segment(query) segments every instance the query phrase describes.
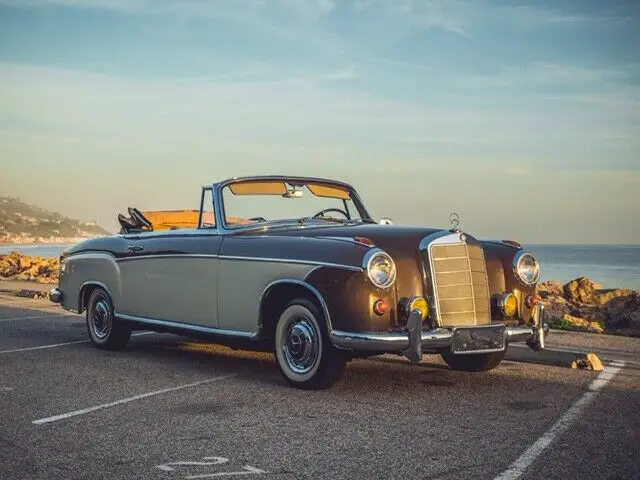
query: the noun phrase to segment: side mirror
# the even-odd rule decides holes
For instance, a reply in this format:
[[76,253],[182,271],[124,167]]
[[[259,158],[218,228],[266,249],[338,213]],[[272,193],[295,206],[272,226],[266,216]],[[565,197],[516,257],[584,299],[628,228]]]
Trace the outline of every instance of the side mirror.
[[393,225],[393,223],[392,219],[385,217],[384,217],[380,219],[379,224],[382,225]]

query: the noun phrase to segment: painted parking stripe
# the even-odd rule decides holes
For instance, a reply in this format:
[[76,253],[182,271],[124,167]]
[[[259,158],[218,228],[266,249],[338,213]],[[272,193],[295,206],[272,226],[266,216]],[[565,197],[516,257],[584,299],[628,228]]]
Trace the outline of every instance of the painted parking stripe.
[[[0,351],[0,354],[13,353],[34,350],[53,348],[74,344],[87,343],[91,341],[87,339],[88,340],[82,340],[53,344],[31,347],[7,350]],[[130,336],[135,336],[146,335],[156,333],[154,332],[143,332],[139,333],[135,333]]]
[[60,314],[53,313],[47,314],[34,315],[19,317],[4,318],[0,318],[0,322],[5,322],[18,321],[38,319],[47,318],[60,318],[79,317],[78,315],[70,314]]
[[616,362],[616,366],[612,365],[607,366],[589,386],[587,391],[560,417],[552,427],[548,430],[533,444],[506,470],[493,480],[514,480],[519,478],[524,474],[526,470],[543,452],[555,439],[563,433],[580,414],[596,397],[601,391],[603,387],[615,377],[626,364],[623,362]]
[[228,375],[217,377],[192,383],[145,393],[111,402],[87,408],[49,417],[38,419],[31,422],[35,424],[39,425],[53,422],[76,416],[86,414],[94,411],[119,405],[131,402],[153,396],[201,385],[231,378],[236,376],[237,374]]

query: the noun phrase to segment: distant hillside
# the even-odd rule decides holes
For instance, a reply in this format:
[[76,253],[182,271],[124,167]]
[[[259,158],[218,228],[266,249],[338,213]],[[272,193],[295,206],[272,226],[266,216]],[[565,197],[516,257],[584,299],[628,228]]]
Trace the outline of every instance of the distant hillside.
[[80,239],[109,234],[108,232],[93,222],[83,222],[27,204],[18,198],[0,196],[0,243],[31,243],[74,242]]

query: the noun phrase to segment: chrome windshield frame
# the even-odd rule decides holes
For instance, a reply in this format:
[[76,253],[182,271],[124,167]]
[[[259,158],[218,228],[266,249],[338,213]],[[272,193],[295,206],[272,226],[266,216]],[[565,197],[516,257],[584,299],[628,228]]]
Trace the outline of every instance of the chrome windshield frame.
[[[352,201],[360,217],[364,221],[375,222],[367,210],[359,195],[353,186],[347,183],[330,179],[318,177],[288,176],[286,175],[267,175],[263,176],[255,176],[233,177],[204,187],[213,189],[214,203],[214,210],[216,218],[216,223],[221,234],[237,233],[249,230],[262,229],[268,229],[270,224],[251,224],[230,228],[226,222],[226,214],[224,204],[223,189],[231,184],[246,181],[279,180],[289,183],[290,182],[297,184],[316,183],[320,183],[341,188],[348,190]],[[282,226],[287,223],[285,219],[274,221],[273,227]],[[297,225],[297,222],[291,222],[291,225]]]

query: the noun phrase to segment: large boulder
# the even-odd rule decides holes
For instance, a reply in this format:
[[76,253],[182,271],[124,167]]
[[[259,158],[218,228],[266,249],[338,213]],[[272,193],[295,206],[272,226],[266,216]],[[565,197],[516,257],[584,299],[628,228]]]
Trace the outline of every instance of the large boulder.
[[602,306],[608,306],[612,301],[621,297],[627,297],[632,296],[634,292],[629,289],[613,289],[609,290],[604,290],[596,293],[595,297],[596,299],[596,303]]
[[597,301],[596,292],[599,286],[586,277],[581,277],[567,283],[563,286],[564,298],[571,302],[578,304],[580,303],[585,304],[595,304]]
[[545,313],[545,320],[553,322],[561,319],[566,314],[572,313],[572,307],[570,303],[561,296],[549,296],[544,299]]
[[536,287],[536,292],[541,298],[546,299],[550,297],[563,297],[563,287],[561,282],[555,281],[548,281],[540,283]]
[[616,328],[640,328],[640,292],[632,292],[625,296],[619,296],[614,298],[601,308],[605,312],[607,319],[607,325]]
[[604,329],[600,323],[596,321],[589,319],[582,318],[566,314],[562,318],[562,323],[573,330],[581,330],[596,333],[604,333]]

